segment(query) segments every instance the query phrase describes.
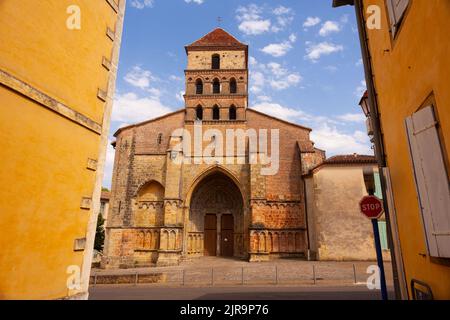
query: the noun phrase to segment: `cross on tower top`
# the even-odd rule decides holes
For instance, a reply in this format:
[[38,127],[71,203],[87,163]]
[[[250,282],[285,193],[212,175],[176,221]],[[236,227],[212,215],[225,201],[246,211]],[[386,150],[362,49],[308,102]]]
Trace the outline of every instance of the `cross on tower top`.
[[218,16],[217,19],[218,27],[222,26],[221,25],[222,20],[223,21],[222,17]]

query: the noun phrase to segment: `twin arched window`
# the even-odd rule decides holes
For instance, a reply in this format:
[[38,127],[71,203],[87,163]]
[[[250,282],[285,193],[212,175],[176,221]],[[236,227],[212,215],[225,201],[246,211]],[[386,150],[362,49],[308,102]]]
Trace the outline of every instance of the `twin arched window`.
[[[220,81],[218,78],[214,78],[212,86],[213,90],[213,94],[220,94],[221,92],[221,86]],[[237,92],[237,82],[235,78],[231,78],[229,84],[230,95],[231,94],[236,94]],[[196,89],[196,94],[203,94],[204,90],[203,89],[203,82],[201,79],[197,79],[195,83]]]
[[[220,120],[220,109],[218,105],[214,105],[213,107],[212,114],[212,119],[215,120]],[[237,110],[235,106],[231,105],[229,109],[229,120],[237,120]],[[196,108],[196,120],[203,120],[203,107],[199,104]]]

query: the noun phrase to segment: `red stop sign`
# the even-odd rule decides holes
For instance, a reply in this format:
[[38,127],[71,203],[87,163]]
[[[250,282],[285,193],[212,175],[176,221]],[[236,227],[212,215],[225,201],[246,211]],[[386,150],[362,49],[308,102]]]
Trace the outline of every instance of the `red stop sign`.
[[365,196],[360,202],[360,210],[364,215],[370,219],[378,219],[382,214],[384,210],[383,209],[383,205],[381,200],[374,196]]

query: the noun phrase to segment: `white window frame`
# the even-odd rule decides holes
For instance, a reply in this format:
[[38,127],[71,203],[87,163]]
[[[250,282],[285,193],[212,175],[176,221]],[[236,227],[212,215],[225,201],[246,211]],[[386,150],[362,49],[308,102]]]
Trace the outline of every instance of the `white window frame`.
[[386,0],[386,7],[387,5],[389,19],[390,27],[392,31],[392,36],[395,37],[398,31],[400,25],[408,7],[411,1],[412,0]]

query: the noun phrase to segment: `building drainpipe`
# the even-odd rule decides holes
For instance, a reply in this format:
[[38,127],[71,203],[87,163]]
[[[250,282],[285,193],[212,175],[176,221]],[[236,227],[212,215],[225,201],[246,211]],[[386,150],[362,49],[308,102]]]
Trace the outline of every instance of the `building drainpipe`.
[[[386,166],[386,160],[383,143],[383,136],[381,130],[381,125],[378,110],[378,104],[376,91],[374,82],[373,80],[374,76],[372,68],[372,61],[368,45],[368,39],[365,24],[364,8],[361,0],[355,0],[354,2],[360,41],[361,48],[367,86],[370,112],[370,119],[374,133],[374,140],[375,154],[380,171]],[[383,203],[385,211],[385,216],[387,228],[387,232],[390,249],[393,273],[393,278],[395,291],[395,295],[397,300],[401,299],[399,279],[395,254],[394,242],[392,236],[391,225],[389,216],[386,189],[387,187],[384,175],[380,174],[381,185],[382,187]]]

